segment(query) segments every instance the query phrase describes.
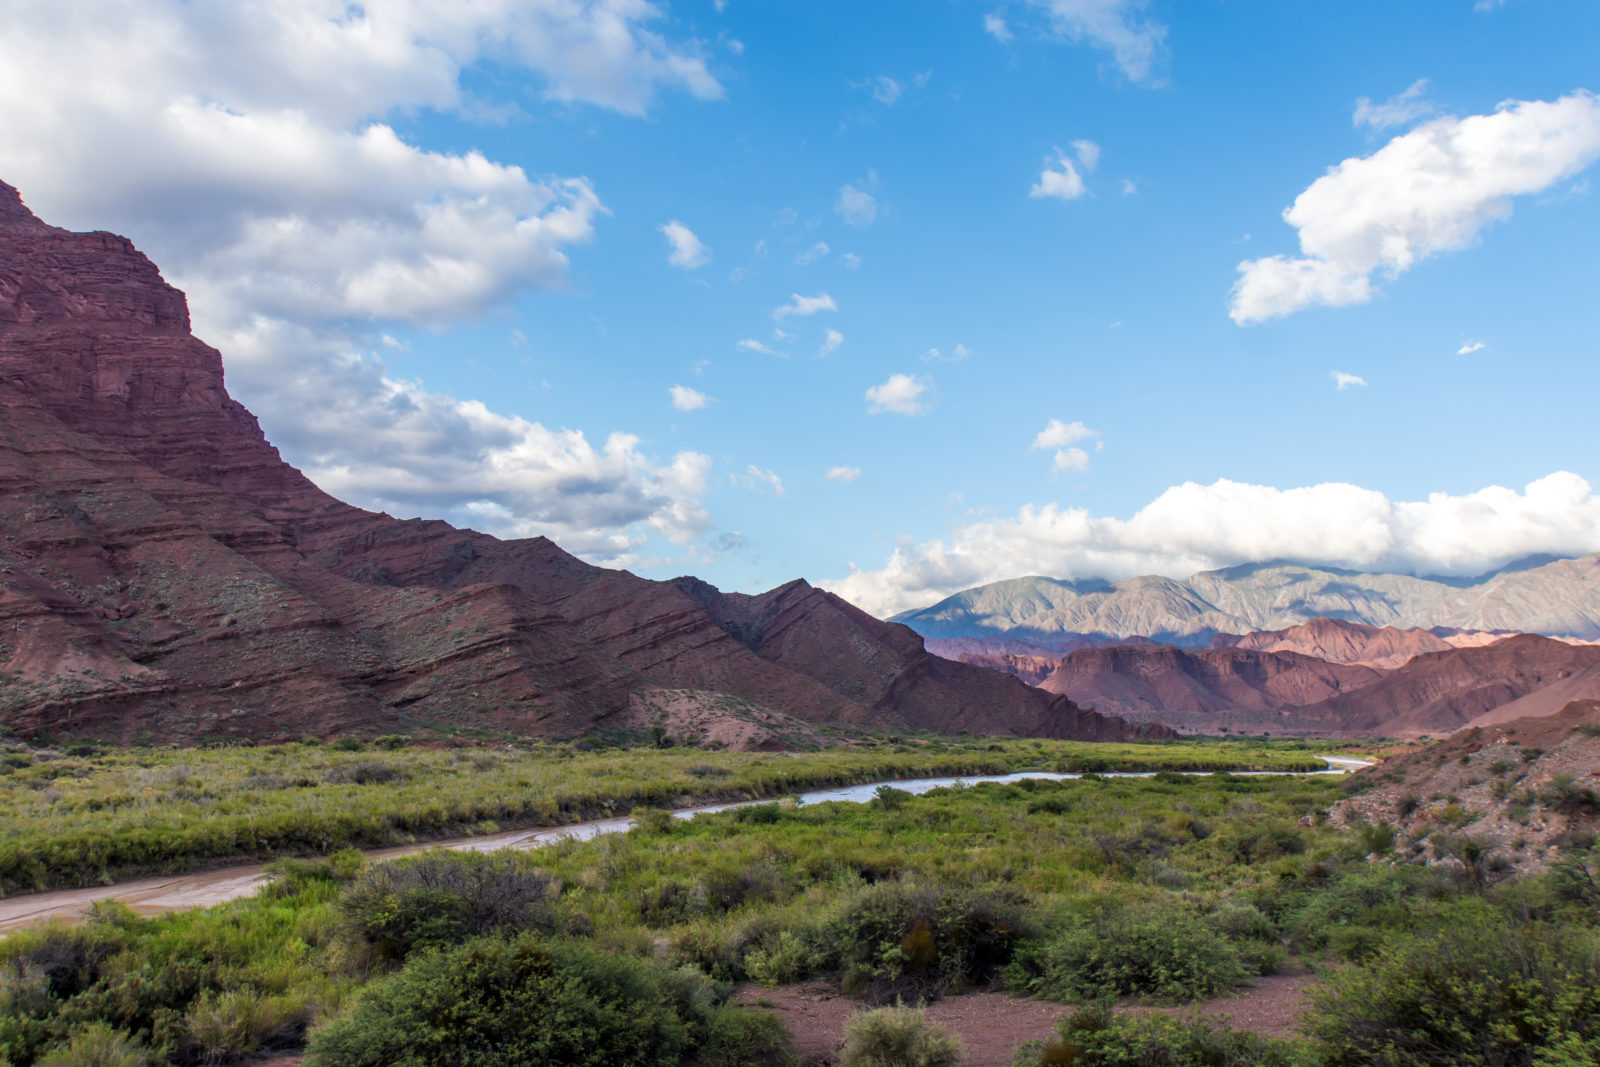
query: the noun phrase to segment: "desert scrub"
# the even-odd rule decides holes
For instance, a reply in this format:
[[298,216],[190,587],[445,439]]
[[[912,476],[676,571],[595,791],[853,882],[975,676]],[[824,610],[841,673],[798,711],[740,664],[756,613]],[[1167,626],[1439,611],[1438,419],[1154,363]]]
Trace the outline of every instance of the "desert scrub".
[[840,1053],[840,1067],[956,1067],[961,1063],[964,1051],[959,1037],[947,1033],[927,1020],[923,1009],[897,1005],[856,1012],[845,1021],[844,1043]]
[[588,944],[524,935],[513,939],[481,938],[450,951],[422,954],[392,978],[368,988],[348,1013],[314,1032],[309,1043],[308,1067],[670,1067],[693,1055],[706,1065],[754,1065],[783,1050],[786,1034],[771,1016],[725,1004],[720,990],[696,970],[670,970],[655,962],[607,952]]

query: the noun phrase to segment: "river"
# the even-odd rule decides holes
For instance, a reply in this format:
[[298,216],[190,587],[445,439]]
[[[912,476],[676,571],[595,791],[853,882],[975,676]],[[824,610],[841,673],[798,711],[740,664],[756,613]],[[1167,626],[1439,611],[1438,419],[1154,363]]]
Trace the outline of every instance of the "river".
[[[97,900],[118,900],[144,916],[212,906],[253,894],[270,879],[261,864],[253,864],[182,874],[136,879],[104,886],[54,890],[0,898],[0,936],[51,919],[70,919],[84,916]],[[381,861],[411,855],[434,848],[481,852],[507,849],[530,850],[564,839],[588,840],[606,834],[627,831],[634,823],[625,816],[545,828],[428,842],[366,852],[368,860]],[[801,805],[831,802],[862,803],[872,800],[878,787],[886,785],[914,794],[960,783],[1011,782],[1029,779],[1062,780],[1080,778],[1081,774],[1025,771],[1002,775],[944,777],[883,781],[798,794]],[[1345,774],[1368,765],[1367,761],[1320,755],[1330,768],[1313,772],[1231,772],[1240,775]],[[770,802],[744,801],[687,807],[672,813],[678,819]],[[1101,777],[1150,777],[1156,772],[1109,772]]]

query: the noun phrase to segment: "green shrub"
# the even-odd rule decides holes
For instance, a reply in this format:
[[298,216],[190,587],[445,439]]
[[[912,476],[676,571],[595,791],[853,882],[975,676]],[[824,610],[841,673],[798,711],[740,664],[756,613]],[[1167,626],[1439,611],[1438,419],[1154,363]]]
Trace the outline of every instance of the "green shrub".
[[879,1005],[901,997],[928,999],[956,989],[981,986],[995,980],[1008,961],[1024,926],[1021,908],[1011,896],[995,887],[949,888],[931,884],[884,883],[852,893],[811,938],[813,949],[810,971],[839,969],[843,990]]
[[150,1067],[155,1062],[150,1052],[143,1044],[103,1022],[95,1022],[74,1033],[69,1042],[52,1050],[36,1062],[39,1067]]
[[1013,970],[1011,980],[1033,994],[1073,1001],[1087,1001],[1108,996],[1146,996],[1169,1002],[1197,1000],[1223,993],[1243,983],[1249,970],[1236,947],[1204,920],[1181,906],[1138,905],[1111,909],[1091,920],[1075,922],[1045,943],[1033,946],[1022,966]]
[[1474,921],[1441,921],[1436,931],[1394,941],[1365,967],[1337,971],[1326,987],[1311,992],[1316,1010],[1302,1024],[1329,1067],[1363,1064],[1462,1064],[1524,1065],[1593,1062],[1555,1058],[1558,1050],[1600,1045],[1600,934],[1570,928],[1559,930],[1534,923],[1514,923],[1481,911]]
[[187,1044],[203,1063],[219,1064],[242,1058],[265,1047],[293,1042],[302,1035],[309,1020],[310,1011],[304,998],[295,996],[270,997],[250,990],[203,995],[191,1005],[184,1018]]
[[960,1039],[929,1023],[923,1010],[898,1005],[856,1012],[846,1020],[844,1032],[845,1038],[839,1061],[841,1067],[956,1067],[964,1056]]
[[1161,1014],[1144,1017],[1114,1014],[1107,1003],[1078,1011],[1058,1022],[1056,1035],[1047,1041],[1029,1041],[1017,1049],[1011,1067],[1220,1067],[1287,1067],[1296,1061],[1288,1043],[1262,1038],[1247,1032],[1232,1030],[1214,1021],[1198,1017],[1175,1019]]
[[362,874],[338,900],[338,933],[356,946],[358,963],[397,963],[417,949],[459,944],[463,939],[505,930],[552,930],[555,925],[550,878],[531,867],[526,857],[508,853],[481,854],[434,850],[410,859],[375,865]]
[[481,938],[451,951],[418,955],[392,978],[365,989],[350,1012],[311,1033],[307,1061],[309,1067],[671,1067],[703,1050],[719,1067],[752,1064],[781,1051],[781,1029],[739,1009],[721,1004],[715,986],[692,970],[672,971],[657,963],[604,952],[583,942],[549,942],[533,934],[511,939]]

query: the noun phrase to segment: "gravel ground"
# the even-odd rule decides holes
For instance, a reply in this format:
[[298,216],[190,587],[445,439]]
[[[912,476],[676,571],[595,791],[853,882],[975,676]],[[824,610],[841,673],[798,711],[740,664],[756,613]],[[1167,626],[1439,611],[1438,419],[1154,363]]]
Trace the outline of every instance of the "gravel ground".
[[[976,993],[942,999],[926,1009],[929,1020],[959,1035],[966,1049],[964,1067],[1008,1067],[1017,1046],[1028,1040],[1047,1038],[1053,1031],[1055,1021],[1070,1009],[1060,1004],[1021,999],[998,993]],[[772,989],[746,985],[735,994],[738,1001],[769,1008],[792,1031],[802,1067],[827,1067],[836,1063],[846,1018],[862,1005],[823,983],[808,983]],[[1274,1038],[1289,1035],[1305,1005],[1305,990],[1315,979],[1303,973],[1270,976],[1239,995],[1176,1008],[1124,1005],[1125,1009],[1139,1014],[1162,1013],[1181,1015],[1193,1011],[1209,1017],[1230,1016],[1232,1026]]]

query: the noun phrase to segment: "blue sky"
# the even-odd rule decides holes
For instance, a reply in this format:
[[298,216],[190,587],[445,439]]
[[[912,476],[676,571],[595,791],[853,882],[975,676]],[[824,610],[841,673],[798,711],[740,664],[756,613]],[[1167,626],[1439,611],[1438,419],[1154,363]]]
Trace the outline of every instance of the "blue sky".
[[546,533],[587,558],[659,578],[687,572],[743,592],[804,575],[885,614],[998,577],[1167,574],[1279,555],[1348,566],[1471,574],[1527,553],[1600,550],[1596,345],[1600,201],[1591,191],[1600,152],[1599,6],[1555,1],[1310,4],[1072,0],[758,3],[754,0],[481,0],[468,4],[10,2],[0,54],[0,176],[51,222],[129,233],[190,296],[198,333],[223,350],[231,385],[289,459],[338,496],[400,515],[434,515],[506,536]]

